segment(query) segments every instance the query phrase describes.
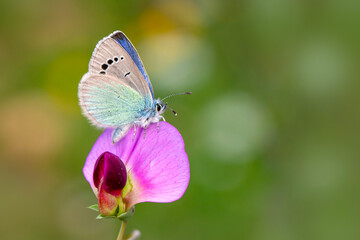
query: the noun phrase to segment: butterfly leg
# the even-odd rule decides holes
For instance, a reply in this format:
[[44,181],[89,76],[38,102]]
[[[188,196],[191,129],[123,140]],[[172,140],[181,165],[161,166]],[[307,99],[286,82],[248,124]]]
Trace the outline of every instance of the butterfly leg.
[[144,134],[143,138],[145,139],[146,135],[146,131],[147,127],[151,122],[150,123],[149,119],[146,119],[145,123],[144,124]]
[[146,131],[147,127],[146,125],[144,128],[144,134],[143,139],[145,139],[146,135]]
[[[157,132],[159,132],[159,127],[160,121],[158,121],[157,124]],[[161,119],[166,122],[165,118],[162,116],[160,116]]]
[[136,126],[134,123],[133,126],[134,129],[132,141],[134,141],[136,133]]

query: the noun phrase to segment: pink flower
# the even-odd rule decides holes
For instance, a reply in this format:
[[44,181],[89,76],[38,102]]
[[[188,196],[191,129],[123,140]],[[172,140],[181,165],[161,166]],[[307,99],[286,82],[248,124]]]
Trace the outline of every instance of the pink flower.
[[156,124],[151,124],[146,130],[138,126],[134,137],[134,130],[130,129],[126,136],[117,143],[113,144],[111,136],[112,130],[107,128],[98,139],[94,145],[87,158],[83,170],[84,176],[91,186],[98,199],[100,214],[108,216],[118,216],[131,208],[136,204],[142,202],[171,202],[177,200],[182,197],[188,185],[190,177],[190,172],[188,158],[184,148],[184,143],[182,137],[175,127],[165,122],[160,122],[158,132]]

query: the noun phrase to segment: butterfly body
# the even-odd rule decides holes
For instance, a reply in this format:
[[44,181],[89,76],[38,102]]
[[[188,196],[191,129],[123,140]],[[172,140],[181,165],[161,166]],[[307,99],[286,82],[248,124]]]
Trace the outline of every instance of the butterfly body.
[[133,126],[139,126],[146,128],[149,124],[158,122],[163,119],[162,115],[168,106],[159,99],[155,99],[151,83],[140,58],[136,50],[126,36],[121,31],[116,31],[100,41],[96,46],[89,64],[89,72],[84,75],[80,81],[78,95],[83,114],[96,126],[103,128],[113,128],[113,142],[120,140],[128,131]]
[[148,109],[144,109],[144,111],[140,112],[140,113],[137,118],[139,120],[134,121],[135,124],[145,128],[151,123],[155,123],[159,122],[163,118],[162,114],[165,112],[166,108],[166,104],[162,104],[164,103],[159,99],[158,99],[156,100],[155,100],[153,105],[152,108]]

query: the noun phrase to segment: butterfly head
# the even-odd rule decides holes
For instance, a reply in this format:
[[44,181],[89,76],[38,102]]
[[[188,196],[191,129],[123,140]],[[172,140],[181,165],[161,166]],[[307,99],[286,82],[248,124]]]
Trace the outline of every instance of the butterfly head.
[[164,113],[167,107],[167,104],[165,104],[159,99],[155,101],[155,106],[156,114],[161,115]]
[[154,101],[154,106],[152,110],[152,118],[153,120],[150,122],[158,122],[161,118],[164,119],[162,116],[162,115],[168,107],[172,111],[176,117],[177,115],[177,113],[165,103],[162,101],[165,99],[173,96],[185,94],[193,94],[190,92],[187,92],[183,93],[175,94],[169,95],[169,96],[162,99],[158,99]]

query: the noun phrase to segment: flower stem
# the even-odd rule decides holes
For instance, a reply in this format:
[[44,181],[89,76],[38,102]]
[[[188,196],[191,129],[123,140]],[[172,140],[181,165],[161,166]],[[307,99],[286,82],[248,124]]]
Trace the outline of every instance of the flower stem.
[[122,221],[121,220],[121,225],[118,237],[117,236],[117,240],[123,240],[123,235],[124,237],[125,230],[127,223],[128,222]]

